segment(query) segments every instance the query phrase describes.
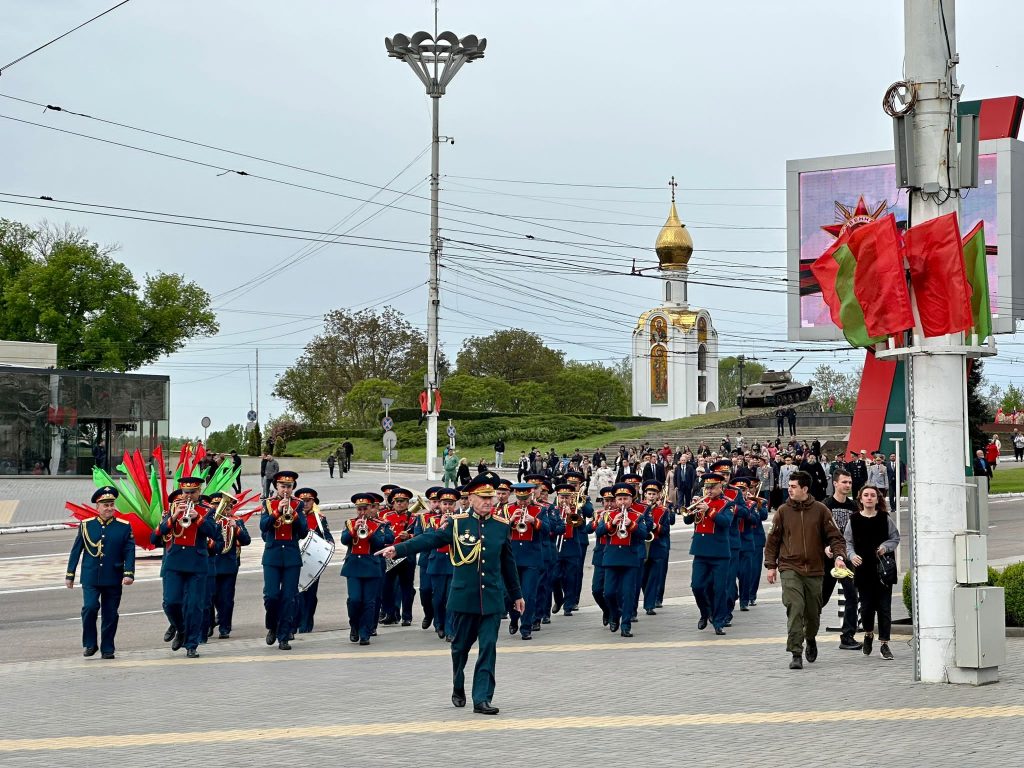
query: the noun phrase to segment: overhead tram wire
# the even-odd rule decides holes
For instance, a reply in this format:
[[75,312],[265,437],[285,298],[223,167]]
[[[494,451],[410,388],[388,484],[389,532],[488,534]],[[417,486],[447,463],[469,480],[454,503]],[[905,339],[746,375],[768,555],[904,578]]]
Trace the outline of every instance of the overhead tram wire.
[[[620,189],[654,191],[664,191],[664,186],[621,185],[546,181],[513,179],[460,175],[446,174],[446,178],[451,178],[502,183],[547,186],[559,186],[581,188]],[[775,192],[779,191],[784,192],[785,188],[702,187],[676,187],[677,191],[744,191],[757,192],[770,191]]]
[[122,1],[91,18],[19,57],[0,68],[0,76],[5,71],[22,61],[84,27],[128,3],[131,0],[120,0]]

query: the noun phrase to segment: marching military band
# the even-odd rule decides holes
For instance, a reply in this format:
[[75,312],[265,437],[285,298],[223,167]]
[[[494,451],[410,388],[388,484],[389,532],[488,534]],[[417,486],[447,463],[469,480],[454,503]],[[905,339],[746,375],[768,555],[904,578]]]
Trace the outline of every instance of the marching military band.
[[[471,645],[480,644],[472,694],[475,712],[494,715],[494,645],[501,620],[507,618],[509,634],[527,642],[559,612],[568,617],[579,610],[587,552],[593,535],[591,596],[601,611],[602,625],[625,639],[632,636],[640,605],[650,617],[662,606],[677,513],[693,528],[691,589],[699,612],[698,631],[710,625],[719,636],[731,625],[737,601],[741,612],[756,604],[769,507],[748,478],[730,479],[730,462],[722,461],[703,477],[703,496],[681,511],[665,500],[662,484],[628,473],[621,483],[596,490],[597,509],[583,487],[583,476],[571,472],[558,487],[539,473],[514,484],[488,472],[457,489],[431,486],[421,495],[394,485],[352,495],[354,516],[346,521],[339,537],[345,553],[340,575],[346,580],[349,640],[368,646],[379,624],[411,626],[418,581],[423,629],[431,629],[452,648],[454,674],[452,702],[465,707],[464,670]],[[184,475],[167,498],[167,509],[150,538],[162,551],[163,609],[170,624],[163,639],[192,659],[217,626],[221,640],[230,637],[241,550],[252,542],[243,517],[231,512],[234,497],[223,491],[202,496],[203,478]],[[313,630],[319,582],[336,544],[313,488],[296,489],[298,473],[283,470],[273,477],[275,493],[260,503],[266,643],[287,651],[295,634]],[[131,527],[111,515],[118,490],[104,486],[93,495],[98,515],[81,523],[65,577],[71,588],[79,559],[83,560],[83,652],[113,658],[120,587],[133,581],[134,546]],[[102,637],[96,640],[96,618],[102,610]]]

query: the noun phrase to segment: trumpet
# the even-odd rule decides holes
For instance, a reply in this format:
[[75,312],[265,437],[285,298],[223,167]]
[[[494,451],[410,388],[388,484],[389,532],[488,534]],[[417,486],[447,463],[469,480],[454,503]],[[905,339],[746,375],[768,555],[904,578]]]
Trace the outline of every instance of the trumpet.
[[367,539],[370,535],[369,528],[366,518],[358,518],[355,524],[354,529],[355,537],[361,540]]
[[[291,505],[291,496],[286,493],[280,496],[280,502],[278,508],[280,515],[278,519],[275,523],[275,527],[280,527],[280,525],[291,525],[295,520],[296,516],[295,511]],[[284,511],[280,512],[283,505]]]
[[516,532],[520,534],[525,534],[529,529],[529,523],[527,522],[528,512],[526,508],[520,507],[513,514],[512,518]]
[[190,497],[186,502],[183,510],[178,519],[179,527],[183,529],[187,528],[192,524],[195,513],[195,504]]
[[696,509],[710,500],[711,496],[706,496],[693,502],[685,508],[684,515],[695,517],[694,518],[694,522],[698,524],[704,521],[706,515],[706,511]]
[[623,509],[619,511],[617,518],[615,537],[621,539],[629,538],[630,534],[628,526],[629,522],[627,510]]

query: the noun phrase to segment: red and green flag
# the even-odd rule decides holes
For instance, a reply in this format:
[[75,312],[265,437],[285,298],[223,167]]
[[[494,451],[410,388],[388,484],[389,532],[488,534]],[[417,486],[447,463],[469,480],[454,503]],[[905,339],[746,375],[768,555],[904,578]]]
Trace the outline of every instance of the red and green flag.
[[973,325],[971,300],[972,288],[968,280],[957,215],[952,212],[929,220],[908,229],[903,237],[923,333],[927,338],[969,330]]
[[976,342],[980,344],[992,334],[992,320],[988,281],[986,248],[983,221],[979,223],[963,240],[962,245],[966,278],[972,290],[970,301],[972,331],[976,337]]
[[854,278],[854,291],[863,313],[866,333],[873,338],[886,337],[914,327],[914,318],[904,271],[902,242],[896,224],[894,215],[890,214],[855,229],[850,234],[848,245],[857,263]]

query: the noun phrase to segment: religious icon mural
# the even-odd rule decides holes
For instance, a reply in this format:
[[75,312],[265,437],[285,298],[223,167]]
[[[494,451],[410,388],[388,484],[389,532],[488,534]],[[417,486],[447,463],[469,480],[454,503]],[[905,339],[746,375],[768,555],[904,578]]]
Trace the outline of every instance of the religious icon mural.
[[651,344],[666,343],[668,338],[667,329],[667,324],[664,317],[658,316],[653,319],[650,326],[651,332]]
[[667,348],[661,344],[657,344],[651,348],[650,362],[651,382],[651,405],[662,405],[668,403],[668,381]]

